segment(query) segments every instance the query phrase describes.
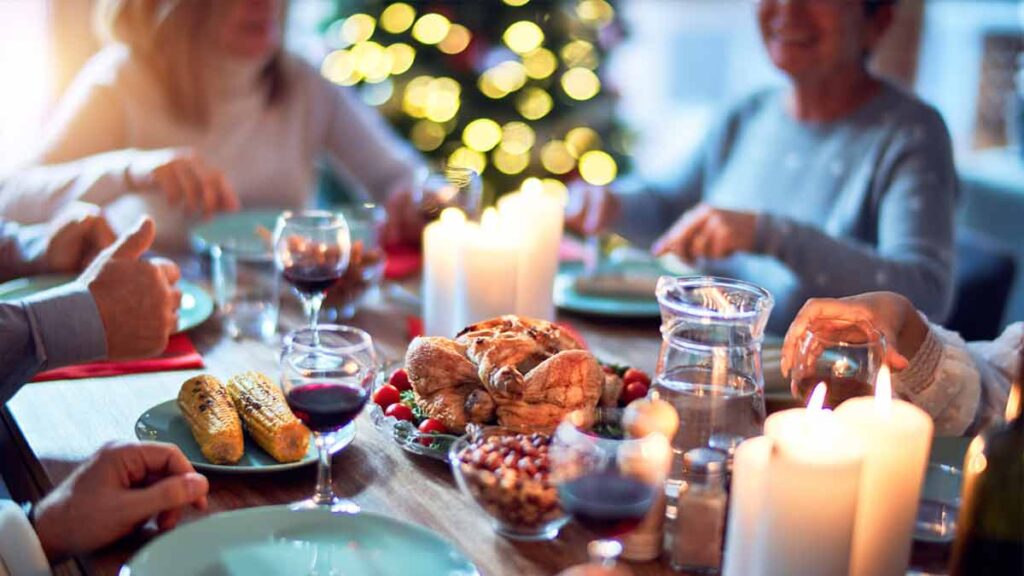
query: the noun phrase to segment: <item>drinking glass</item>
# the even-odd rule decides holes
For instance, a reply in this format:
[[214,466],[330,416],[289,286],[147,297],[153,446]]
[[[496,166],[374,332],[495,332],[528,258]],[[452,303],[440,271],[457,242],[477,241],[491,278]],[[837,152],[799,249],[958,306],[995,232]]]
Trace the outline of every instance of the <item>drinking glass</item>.
[[315,339],[320,308],[328,289],[344,275],[349,263],[351,251],[351,241],[348,223],[342,215],[326,211],[307,211],[295,213],[287,210],[279,216],[274,235],[274,247],[275,261],[284,278],[293,286],[301,299]]
[[361,329],[340,325],[323,325],[293,331],[286,336],[280,362],[282,374],[280,384],[291,411],[313,431],[319,458],[319,466],[315,494],[309,499],[298,503],[295,507],[310,507],[325,506],[346,511],[357,510],[354,504],[335,496],[332,489],[330,452],[327,436],[349,424],[361,411],[366,402],[380,368],[370,335]]
[[827,385],[825,407],[833,408],[849,398],[873,394],[875,380],[885,355],[885,338],[879,331],[864,322],[849,322],[829,319],[812,324],[807,330],[798,348],[791,373],[791,391],[805,402],[817,384],[823,382]]
[[[566,416],[556,429],[550,450],[551,476],[558,492],[560,505],[580,524],[600,537],[587,548],[593,552],[599,552],[599,565],[606,569],[612,568],[622,548],[615,538],[631,531],[639,525],[655,502],[658,491],[663,489],[664,474],[656,471],[662,470],[671,450],[668,439],[655,432],[636,439],[624,434],[623,409],[600,409],[593,411],[575,411]],[[580,568],[569,568],[569,573]]]
[[268,341],[274,337],[277,329],[279,306],[279,276],[275,270],[274,255],[268,247],[260,242],[248,242],[229,240],[210,247],[212,280],[217,306],[224,318],[226,331],[233,338],[252,338]]
[[377,290],[384,276],[385,262],[385,255],[380,243],[381,232],[386,220],[386,211],[381,207],[372,203],[363,203],[336,208],[338,212],[344,217],[349,227],[351,242],[349,264],[341,279],[329,289],[324,304],[323,314],[328,321],[345,320],[351,319],[355,314],[357,306]]
[[928,465],[915,522],[910,564],[911,569],[927,573],[945,573],[950,563],[961,501],[962,473],[957,467],[934,463]]
[[439,172],[433,172],[426,175],[414,198],[424,220],[429,221],[435,220],[446,207],[460,207],[470,219],[479,216],[482,202],[482,184],[479,176],[473,169],[461,167],[446,166]]

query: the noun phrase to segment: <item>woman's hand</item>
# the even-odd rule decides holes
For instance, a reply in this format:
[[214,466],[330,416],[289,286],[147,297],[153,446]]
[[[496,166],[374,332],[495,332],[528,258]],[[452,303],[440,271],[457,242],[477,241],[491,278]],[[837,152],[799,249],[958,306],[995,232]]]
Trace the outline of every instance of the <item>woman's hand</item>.
[[903,370],[920,347],[928,333],[928,327],[910,301],[901,295],[889,292],[875,292],[839,299],[810,299],[797,315],[786,334],[782,350],[781,369],[784,376],[788,376],[798,352],[800,342],[809,327],[814,326],[816,332],[828,331],[830,323],[834,323],[837,332],[850,323],[865,323],[880,331],[884,335],[887,344],[886,363],[894,370]]
[[579,234],[586,235],[600,234],[608,230],[618,217],[620,210],[620,204],[615,195],[605,187],[594,186],[578,180],[569,184],[569,192],[565,215],[565,224],[567,228]]
[[126,171],[126,179],[131,190],[136,191],[156,189],[163,193],[170,205],[182,205],[188,214],[200,214],[207,217],[219,212],[236,211],[240,208],[240,202],[234,189],[221,171],[207,164],[191,149],[174,148],[139,153],[139,157],[134,159]]
[[41,256],[41,265],[47,272],[68,273],[76,273],[85,269],[101,251],[113,243],[116,237],[106,219],[97,213],[92,214],[59,216],[50,226],[44,253]]
[[725,258],[737,252],[749,252],[753,250],[755,237],[756,214],[714,208],[704,203],[684,213],[675,224],[652,245],[652,252],[658,256],[668,253],[674,253],[686,262],[692,262],[699,258]]
[[113,443],[105,446],[91,459],[76,470],[39,503],[34,516],[34,524],[40,543],[52,564],[73,555],[92,551],[111,543],[133,531],[155,516],[159,530],[172,529],[181,518],[183,509],[189,506],[204,510],[207,505],[208,480],[198,473],[175,445],[161,443]]

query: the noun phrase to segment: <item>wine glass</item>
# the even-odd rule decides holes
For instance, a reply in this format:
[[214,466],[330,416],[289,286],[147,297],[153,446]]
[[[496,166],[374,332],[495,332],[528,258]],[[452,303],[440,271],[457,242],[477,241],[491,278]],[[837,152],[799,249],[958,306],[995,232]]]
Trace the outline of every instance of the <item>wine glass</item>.
[[817,384],[824,381],[828,389],[824,407],[833,408],[849,398],[873,394],[875,380],[884,358],[886,343],[883,335],[878,330],[863,322],[851,322],[832,319],[827,319],[812,324],[807,330],[798,348],[791,373],[791,392],[805,402]]
[[370,335],[361,329],[339,325],[324,325],[295,330],[286,336],[281,356],[281,387],[287,402],[293,413],[313,431],[319,459],[316,491],[310,499],[300,502],[295,506],[300,508],[325,506],[345,511],[359,510],[350,502],[336,497],[332,490],[330,452],[327,436],[349,424],[361,411],[366,402],[380,368]]
[[[623,410],[601,408],[593,411],[581,410],[569,413],[556,429],[550,450],[551,476],[557,488],[560,504],[579,524],[597,534],[599,538],[588,546],[590,555],[606,574],[629,574],[623,567],[616,566],[615,561],[622,548],[616,537],[624,535],[639,526],[654,504],[663,485],[665,473],[671,454],[670,444],[663,435],[651,432],[640,438],[631,437],[623,422]],[[561,574],[579,573],[581,567],[573,567]]]
[[342,215],[326,211],[306,211],[295,213],[287,210],[279,216],[274,235],[274,252],[276,265],[301,298],[315,340],[320,308],[328,289],[336,283],[346,272],[351,255],[351,241],[348,223]]
[[414,200],[424,220],[428,222],[436,219],[446,207],[460,207],[470,219],[479,215],[482,202],[482,185],[478,173],[470,168],[454,166],[445,166],[441,171],[426,174],[415,195]]

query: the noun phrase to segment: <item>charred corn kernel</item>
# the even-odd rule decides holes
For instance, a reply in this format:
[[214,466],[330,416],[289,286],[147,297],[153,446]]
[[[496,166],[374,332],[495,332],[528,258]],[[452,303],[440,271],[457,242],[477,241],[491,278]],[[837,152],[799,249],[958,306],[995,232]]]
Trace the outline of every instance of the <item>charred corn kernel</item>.
[[258,445],[279,462],[291,462],[299,460],[304,457],[308,449],[309,431],[294,415],[287,405],[283,393],[262,373],[250,371],[231,377],[227,384],[228,393],[248,432]]
[[244,449],[242,427],[239,417],[223,384],[215,377],[203,374],[189,379],[182,385],[177,400],[178,406],[205,458],[214,464],[234,464],[241,459]]

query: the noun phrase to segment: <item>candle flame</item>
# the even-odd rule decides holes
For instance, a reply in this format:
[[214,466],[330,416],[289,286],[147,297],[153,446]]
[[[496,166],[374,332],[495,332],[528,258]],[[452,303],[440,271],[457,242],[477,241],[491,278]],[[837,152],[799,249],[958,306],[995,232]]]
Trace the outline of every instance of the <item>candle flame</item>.
[[441,223],[447,226],[457,225],[465,222],[466,218],[464,213],[459,208],[450,207],[443,210],[440,216]]
[[819,382],[813,391],[808,402],[807,409],[814,412],[819,412],[823,411],[824,404],[827,391],[827,385],[823,382]]
[[485,232],[489,234],[497,233],[499,224],[498,218],[498,214],[495,208],[491,207],[487,207],[483,212],[481,216],[481,229]]
[[[1005,420],[1009,421],[1014,418],[1020,411],[1020,405],[1023,400],[1021,391],[1023,389],[1019,386],[1011,386],[1006,404],[1005,415]],[[1024,362],[1023,358],[1020,362]]]
[[880,369],[876,379],[875,390],[875,406],[880,411],[888,411],[892,404],[892,392],[891,375],[889,367],[884,363]]

